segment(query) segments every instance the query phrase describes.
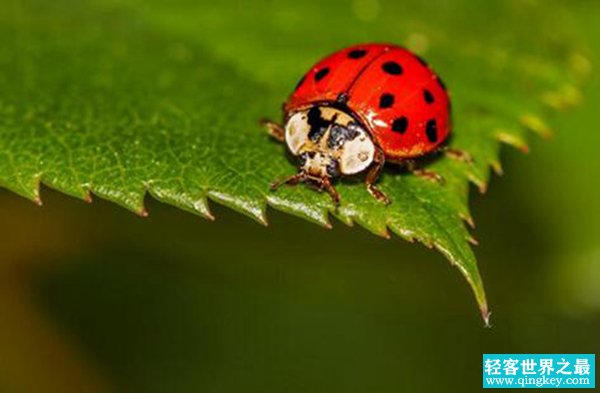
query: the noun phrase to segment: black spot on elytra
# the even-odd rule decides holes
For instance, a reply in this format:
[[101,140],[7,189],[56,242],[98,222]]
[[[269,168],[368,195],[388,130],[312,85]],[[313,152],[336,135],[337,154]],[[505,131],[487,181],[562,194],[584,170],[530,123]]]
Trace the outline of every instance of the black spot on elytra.
[[402,69],[401,65],[396,62],[392,61],[385,62],[382,66],[383,71],[391,75],[399,75],[403,73],[403,69]]
[[437,124],[435,119],[430,119],[426,124],[426,135],[429,142],[433,143],[437,142],[438,137],[437,132]]
[[394,103],[394,95],[387,93],[385,93],[380,96],[379,107],[383,109],[392,107]]
[[348,53],[348,58],[355,59],[359,59],[365,56],[367,52],[366,50],[362,49],[354,49]]
[[403,134],[406,132],[408,125],[408,119],[404,116],[401,117],[396,119],[395,119],[392,124],[392,130],[401,133],[399,134]]
[[330,123],[326,120],[322,118],[320,107],[314,106],[308,112],[308,117],[307,122],[310,127],[310,130],[308,134],[309,139],[315,142],[319,141],[323,135],[326,131]]
[[424,89],[423,92],[423,97],[426,103],[430,104],[434,102],[434,97],[430,91],[426,89]]
[[314,77],[316,82],[318,82],[324,78],[330,71],[331,70],[327,67],[324,68],[315,73]]
[[303,76],[298,82],[295,88],[295,90],[299,89],[302,85],[304,83],[305,79],[306,76]]
[[442,79],[438,76],[436,78],[437,82],[441,88],[445,91],[447,90],[446,86]]

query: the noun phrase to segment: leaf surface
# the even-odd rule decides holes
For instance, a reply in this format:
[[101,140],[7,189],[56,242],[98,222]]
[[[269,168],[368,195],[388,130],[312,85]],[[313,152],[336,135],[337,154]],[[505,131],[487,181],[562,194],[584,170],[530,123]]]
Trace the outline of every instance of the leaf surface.
[[[144,194],[195,213],[211,218],[207,199],[215,200],[266,224],[267,205],[329,227],[329,214],[348,224],[357,223],[377,234],[388,237],[390,231],[410,241],[417,240],[442,252],[461,272],[472,287],[484,318],[489,316],[484,291],[464,220],[472,222],[468,207],[469,181],[484,190],[489,179],[490,166],[501,172],[498,154],[502,140],[524,150],[528,129],[543,135],[550,133],[544,119],[551,108],[561,108],[577,102],[579,80],[590,65],[577,48],[561,8],[553,3],[507,1],[401,2],[368,0],[340,1],[202,1],[178,0],[169,2],[97,0],[71,1],[7,0],[0,15],[0,143],[0,185],[38,202],[40,182],[73,196],[90,200],[90,192],[144,215]],[[328,196],[302,187],[269,192],[268,183],[295,171],[295,165],[284,155],[284,147],[270,140],[257,123],[263,116],[279,119],[281,104],[302,74],[320,57],[355,42],[392,42],[410,47],[423,56],[446,81],[453,101],[454,134],[450,145],[468,151],[474,158],[472,165],[443,157],[427,165],[447,180],[443,186],[390,169],[384,173],[379,184],[394,202],[386,207],[374,200],[359,183],[343,181],[338,187],[343,202],[336,212]]]

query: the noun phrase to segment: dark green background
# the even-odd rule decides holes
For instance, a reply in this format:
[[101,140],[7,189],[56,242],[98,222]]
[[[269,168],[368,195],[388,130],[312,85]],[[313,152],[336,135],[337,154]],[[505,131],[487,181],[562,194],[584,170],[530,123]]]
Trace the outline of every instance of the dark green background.
[[[551,141],[533,140],[528,157],[506,147],[503,152],[505,177],[494,178],[485,197],[473,192],[473,214],[478,224],[475,234],[482,244],[476,249],[491,305],[493,329],[483,328],[469,289],[459,274],[437,253],[396,239],[382,240],[359,228],[349,228],[338,222],[331,231],[270,210],[270,227],[263,227],[240,215],[214,205],[214,224],[148,199],[149,218],[143,219],[100,199],[89,205],[43,189],[45,205],[42,209],[3,190],[0,196],[2,282],[22,282],[38,313],[79,351],[115,390],[125,392],[333,392],[475,391],[481,388],[481,353],[592,353],[600,351],[600,189],[598,185],[600,132],[599,127],[600,81],[595,73],[586,89],[584,105],[554,119],[556,135]],[[579,22],[578,27],[591,46],[590,57],[595,65],[600,59],[600,15],[591,11],[591,1],[569,2]],[[17,334],[22,327],[4,319],[2,334]],[[0,371],[0,391],[4,380],[10,393],[16,386],[11,376]],[[0,353],[8,363],[19,348],[5,347]],[[22,371],[35,380],[36,369]],[[52,368],[53,358],[40,361]]]

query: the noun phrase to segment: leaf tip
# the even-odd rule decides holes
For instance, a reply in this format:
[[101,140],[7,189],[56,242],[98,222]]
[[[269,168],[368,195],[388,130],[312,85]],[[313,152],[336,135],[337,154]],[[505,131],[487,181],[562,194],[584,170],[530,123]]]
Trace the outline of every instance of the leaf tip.
[[485,194],[487,191],[488,187],[487,183],[483,182],[481,183],[475,183],[480,193],[481,194]]
[[277,210],[285,212],[308,220],[328,229],[332,228],[327,208],[318,205],[310,206],[295,201],[287,200],[276,194],[270,194],[266,196],[268,205]]
[[390,239],[391,237],[391,235],[388,229],[386,228],[385,230],[378,234],[382,237],[386,239]]
[[550,138],[553,134],[549,126],[540,117],[530,113],[526,113],[519,118],[521,124],[530,130],[538,134],[542,137],[546,139]]
[[522,137],[504,130],[499,130],[496,134],[496,138],[501,142],[505,143],[516,148],[522,152],[527,153],[529,152],[529,148],[526,141]]
[[486,303],[481,308],[481,315],[484,322],[484,327],[487,328],[491,328],[492,326],[490,322],[491,312],[488,308]]
[[475,228],[476,225],[475,224],[474,220],[471,215],[467,213],[461,213],[460,215],[461,219],[467,223],[471,228]]
[[494,172],[497,176],[501,176],[505,173],[504,172],[503,168],[499,160],[494,160],[491,164],[491,166]]
[[215,217],[210,210],[206,198],[201,198],[203,199],[196,200],[192,205],[195,212],[196,212],[206,219],[210,221],[215,221]]
[[144,207],[141,208],[141,209],[137,211],[137,214],[141,217],[145,218],[148,217],[149,214],[146,208]]
[[208,191],[208,197],[213,200],[230,208],[248,216],[263,225],[267,226],[266,213],[266,204],[258,203],[251,198],[244,198],[238,197],[232,194],[214,190]]
[[40,194],[41,184],[41,175],[38,175],[35,180],[34,185],[31,189],[29,199],[33,201],[36,205],[41,206],[43,206],[43,202]]

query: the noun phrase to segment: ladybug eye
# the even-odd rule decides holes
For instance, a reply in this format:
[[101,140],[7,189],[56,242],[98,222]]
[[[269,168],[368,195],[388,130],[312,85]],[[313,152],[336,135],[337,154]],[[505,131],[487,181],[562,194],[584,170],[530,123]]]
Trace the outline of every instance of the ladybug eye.
[[329,138],[327,144],[330,149],[338,149],[343,143],[347,139],[346,132],[347,134],[347,129],[338,125],[334,125],[331,130]]
[[309,153],[305,152],[299,155],[299,162],[301,166],[304,166],[306,163],[308,158],[308,154]]
[[335,160],[331,160],[329,164],[327,166],[327,174],[331,177],[336,177],[340,175],[339,165],[337,161]]

